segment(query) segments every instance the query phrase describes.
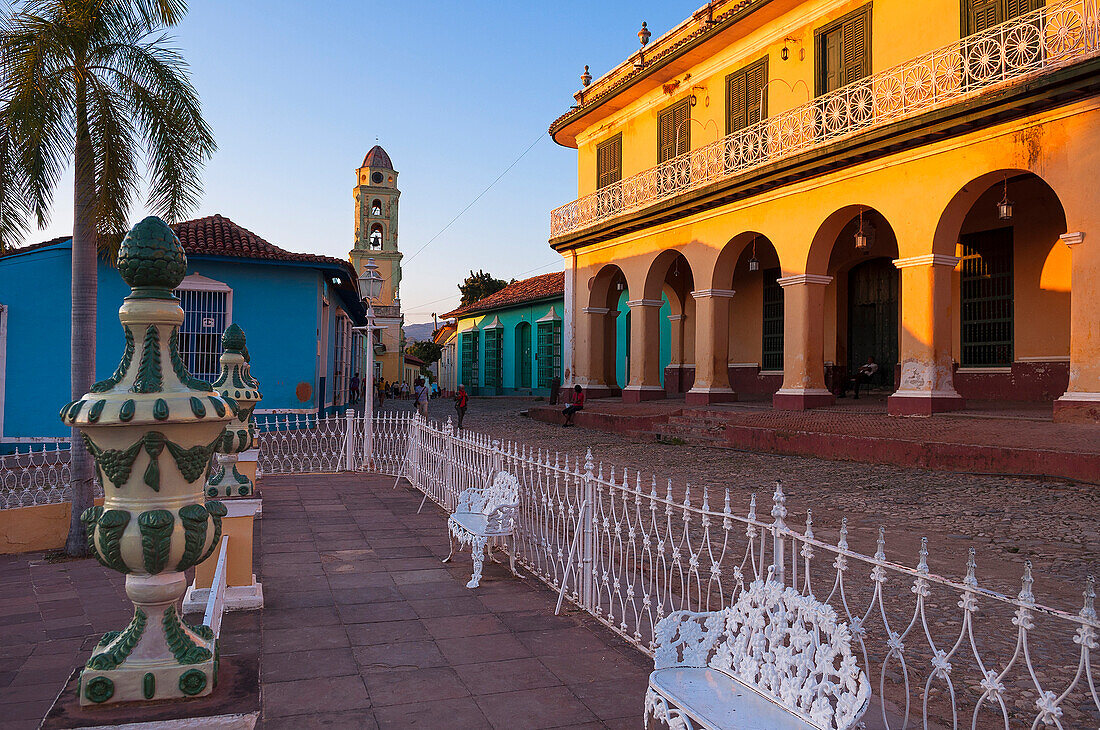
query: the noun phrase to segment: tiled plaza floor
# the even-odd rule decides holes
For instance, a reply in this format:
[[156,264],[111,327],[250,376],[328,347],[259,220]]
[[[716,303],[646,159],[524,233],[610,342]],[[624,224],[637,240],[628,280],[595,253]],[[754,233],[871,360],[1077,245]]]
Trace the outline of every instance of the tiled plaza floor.
[[[446,566],[438,561],[447,551],[444,517],[430,502],[418,516],[419,494],[406,486],[392,489],[393,479],[355,475],[310,475],[265,478],[263,516],[258,525],[258,571],[267,604],[261,613],[228,614],[223,629],[223,653],[259,646],[264,728],[509,728],[638,728],[641,723],[642,702],[651,660],[581,614],[552,615],[556,595],[534,579],[515,580],[504,566],[488,563],[480,589],[465,589],[471,567],[468,552]],[[101,632],[122,626],[130,616],[120,577],[89,560],[48,564],[34,554],[0,558],[0,728],[34,728],[74,665],[85,660]]]

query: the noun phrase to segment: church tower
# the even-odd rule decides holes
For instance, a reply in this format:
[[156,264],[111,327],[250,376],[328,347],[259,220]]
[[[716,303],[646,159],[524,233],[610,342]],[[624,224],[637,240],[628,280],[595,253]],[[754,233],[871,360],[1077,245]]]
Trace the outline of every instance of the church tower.
[[397,173],[387,152],[377,144],[367,154],[357,172],[357,181],[354,189],[355,211],[355,242],[349,258],[357,274],[362,273],[368,258],[374,259],[384,283],[380,297],[375,304],[376,324],[382,329],[376,347],[376,378],[381,377],[390,382],[399,382],[403,367],[403,355],[405,344],[403,330],[403,316],[400,309],[401,253],[398,248],[398,208],[400,192],[397,186]]

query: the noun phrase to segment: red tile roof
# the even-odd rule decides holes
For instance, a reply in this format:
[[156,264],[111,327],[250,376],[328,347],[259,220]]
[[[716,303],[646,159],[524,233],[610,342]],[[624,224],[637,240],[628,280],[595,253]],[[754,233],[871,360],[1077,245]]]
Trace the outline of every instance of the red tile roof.
[[444,317],[460,317],[469,316],[475,313],[505,308],[526,302],[535,301],[564,295],[564,272],[553,272],[515,282],[494,294],[445,314]]
[[321,263],[337,266],[351,271],[348,260],[313,254],[290,252],[271,243],[220,214],[180,223],[173,226],[188,255],[222,256],[279,261]]
[[[290,252],[271,243],[221,215],[216,215],[178,223],[173,227],[188,255],[203,256],[218,256],[277,261],[325,264],[326,268],[337,267],[346,270],[353,282],[357,277],[348,260],[314,254]],[[65,236],[48,241],[6,250],[3,255],[16,254],[69,241],[72,236]]]
[[375,167],[393,170],[392,162],[388,154],[380,145],[375,145],[367,154],[364,159],[361,167]]

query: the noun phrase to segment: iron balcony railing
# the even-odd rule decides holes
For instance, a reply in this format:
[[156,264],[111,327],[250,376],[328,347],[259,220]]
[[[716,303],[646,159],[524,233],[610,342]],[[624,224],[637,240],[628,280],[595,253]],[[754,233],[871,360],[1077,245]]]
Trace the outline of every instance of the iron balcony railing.
[[1056,2],[836,90],[773,117],[762,120],[703,147],[691,151],[552,210],[550,238],[556,238],[597,225],[622,214],[642,209],[668,198],[738,176],[762,166],[898,121],[902,120],[1096,56],[1100,50],[1100,26],[1096,0],[1068,0]]

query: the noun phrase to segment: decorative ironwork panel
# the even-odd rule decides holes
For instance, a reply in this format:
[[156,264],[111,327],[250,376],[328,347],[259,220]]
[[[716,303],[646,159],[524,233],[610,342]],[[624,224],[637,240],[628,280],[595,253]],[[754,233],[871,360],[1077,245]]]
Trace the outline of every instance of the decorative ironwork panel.
[[184,313],[184,320],[178,330],[178,345],[181,357],[190,373],[195,377],[213,383],[220,371],[221,336],[227,325],[228,292],[222,291],[188,290],[177,290]]
[[961,259],[961,365],[966,366],[1011,366],[1014,355],[1014,332],[1013,228],[1003,228],[962,237],[963,255]]
[[780,275],[780,268],[770,268],[763,271],[762,361],[760,369],[768,371],[778,371],[783,369],[784,329],[783,289],[777,282]]
[[562,324],[560,320],[545,322],[539,322],[537,332],[538,388],[550,388],[554,378],[561,373],[561,350]]

